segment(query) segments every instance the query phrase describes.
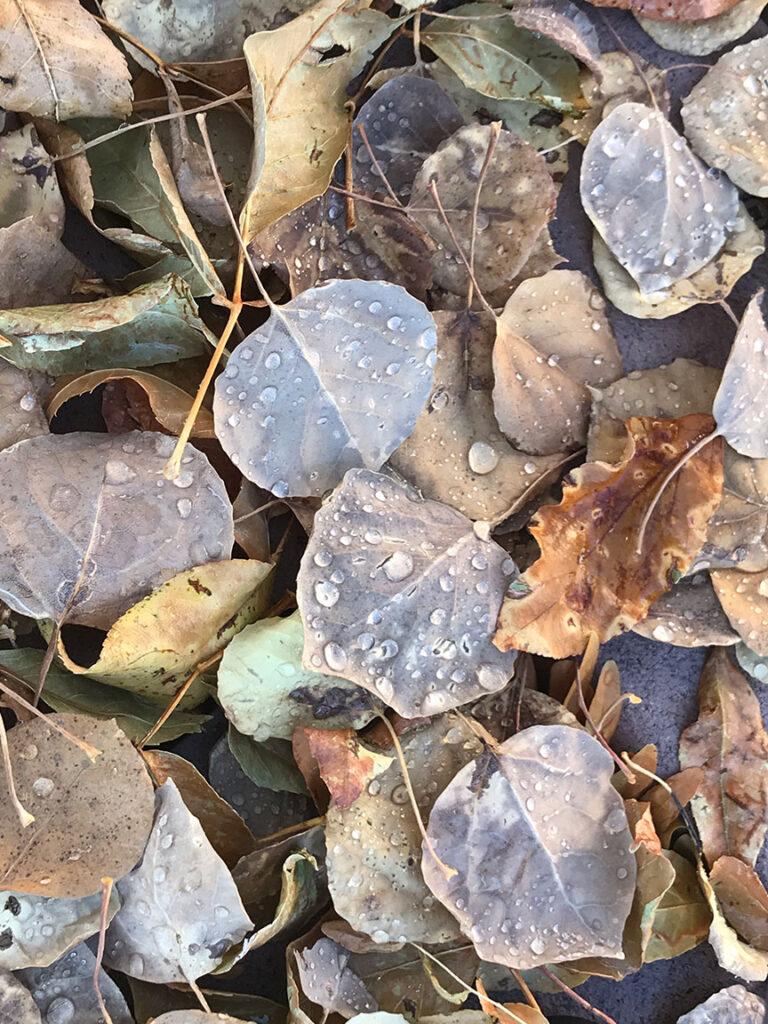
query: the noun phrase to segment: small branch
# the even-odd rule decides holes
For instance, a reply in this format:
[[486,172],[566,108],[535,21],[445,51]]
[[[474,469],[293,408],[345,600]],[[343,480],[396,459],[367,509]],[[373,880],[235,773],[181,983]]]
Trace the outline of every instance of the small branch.
[[385,174],[370,144],[365,127],[362,123],[357,129],[362,138],[375,169],[382,181],[388,193],[398,207],[402,209],[403,205],[393,189],[391,184]]
[[471,222],[469,268],[470,266],[470,279],[468,284],[467,309],[471,309],[473,295],[475,247],[478,216],[479,212],[480,196],[484,180],[498,140],[502,125],[500,121],[493,121],[490,126],[491,132],[488,146],[478,179],[473,205]]
[[556,985],[580,1006],[608,1024],[618,1024],[613,1018],[594,1006],[567,985],[544,965],[537,968],[552,982]]
[[[26,710],[42,720],[50,727],[77,746],[93,761],[101,755],[102,751],[76,736],[55,722],[50,715],[44,714],[35,706],[27,701],[11,688],[0,682],[0,691],[8,695]],[[20,683],[31,690],[35,689],[28,682],[0,665],[0,673],[16,683]]]
[[195,680],[208,668],[222,657],[223,651],[219,651],[207,659],[199,663],[178,690],[169,704],[149,731],[137,745],[137,748],[140,752],[166,722],[179,705]]
[[348,136],[345,154],[345,185],[350,194],[346,198],[346,229],[348,233],[356,227],[356,217],[355,212],[354,199],[351,194],[354,189],[354,176],[352,142],[352,129],[353,107],[348,104]]
[[26,810],[19,799],[16,791],[5,726],[1,712],[0,715],[0,749],[11,802],[17,814],[22,829],[26,828],[35,821],[35,816]]
[[99,977],[104,951],[108,909],[112,891],[113,880],[110,876],[101,879],[102,885],[102,896],[98,945],[93,977],[93,985],[102,1016],[107,1024],[114,1024],[104,1002],[99,983]]

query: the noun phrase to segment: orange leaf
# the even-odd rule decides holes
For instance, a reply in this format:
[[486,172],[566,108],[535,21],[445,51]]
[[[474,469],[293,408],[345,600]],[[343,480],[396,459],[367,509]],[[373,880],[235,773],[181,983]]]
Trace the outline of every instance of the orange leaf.
[[294,748],[300,733],[303,744],[307,745],[312,758],[316,761],[320,776],[330,792],[335,807],[341,809],[349,808],[360,795],[372,779],[378,775],[390,765],[393,759],[362,746],[353,729],[326,730],[309,727],[302,727],[294,732]]
[[722,489],[723,442],[718,437],[689,459],[666,486],[648,524],[640,554],[635,551],[643,517],[665,477],[687,451],[714,429],[714,420],[707,415],[694,414],[677,419],[632,418],[626,423],[630,434],[626,457],[614,467],[602,462],[587,463],[565,478],[561,504],[541,507],[530,528],[542,551],[534,565],[510,587],[501,610],[495,643],[501,650],[519,649],[559,659],[581,654],[591,631],[603,642],[628,629],[646,615],[652,602],[674,584],[687,569],[705,540],[707,523],[718,504]]

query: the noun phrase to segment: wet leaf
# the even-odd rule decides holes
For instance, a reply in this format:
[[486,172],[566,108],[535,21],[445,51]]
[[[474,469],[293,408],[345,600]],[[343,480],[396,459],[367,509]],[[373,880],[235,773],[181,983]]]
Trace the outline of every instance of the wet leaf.
[[684,574],[703,543],[707,521],[719,502],[722,481],[721,452],[711,444],[690,459],[664,492],[648,525],[640,555],[636,551],[640,523],[664,473],[700,438],[711,431],[712,417],[694,415],[675,420],[636,418],[628,420],[630,438],[624,459],[614,466],[600,462],[588,463],[571,473],[560,505],[541,507],[531,531],[543,551],[538,561],[511,586],[503,605],[495,642],[501,649],[517,648],[560,658],[582,653],[591,632],[604,641],[643,619],[651,604]]
[[761,289],[751,300],[740,323],[713,406],[713,413],[720,433],[739,454],[754,458],[768,458],[768,429],[763,422],[765,417],[764,405],[768,391],[768,369],[765,364],[768,353],[768,326],[764,309],[764,293]]
[[[92,895],[74,899],[52,898],[11,891],[1,891],[0,896],[0,947],[0,970],[18,970],[22,968],[48,966],[78,944],[99,931],[102,897],[100,890]],[[113,891],[107,913],[107,921],[111,920],[120,905],[117,893]]]
[[684,578],[653,602],[646,617],[632,628],[635,632],[663,643],[669,643],[680,647],[727,646],[737,643],[739,637],[731,625],[721,606],[708,575],[698,572],[692,576]]
[[691,21],[673,22],[635,16],[645,32],[660,46],[667,50],[690,56],[708,55],[741,38],[759,19],[764,6],[762,0],[740,0],[735,6],[713,17],[704,17]]
[[765,682],[768,677],[768,659],[757,654],[742,641],[739,641],[734,648],[734,653],[738,664],[742,669],[746,673],[759,682]]
[[[340,8],[336,0],[321,0],[284,26],[269,32],[257,32],[247,37],[243,49],[250,73],[254,112],[255,146],[247,200],[240,217],[240,227],[247,242],[282,216],[325,191],[347,141],[348,117],[346,109],[347,87],[366,64],[375,50],[389,37],[398,24],[379,12],[365,9],[368,0],[349,13]],[[336,47],[342,47],[343,54],[322,59]]]
[[321,938],[309,949],[297,950],[295,954],[296,964],[302,988],[306,996],[327,1012],[338,1013],[347,1020],[359,1013],[369,1014],[377,1009],[377,1004],[368,993],[359,977],[347,966],[351,955],[336,943],[327,938]]
[[[407,203],[413,181],[422,164],[444,140],[463,126],[463,119],[454,101],[432,79],[403,74],[385,83],[362,105],[353,122],[352,138],[354,151],[353,178],[356,190],[373,194],[384,192],[386,187],[372,160],[359,129],[363,127],[371,150],[396,195]],[[358,215],[366,206],[361,203],[357,205]]]
[[680,740],[680,762],[682,767],[702,766],[706,772],[697,794],[692,798],[692,811],[698,827],[705,856],[711,864],[723,855],[736,856],[753,866],[762,846],[768,827],[768,737],[764,728],[758,700],[741,672],[732,666],[724,649],[715,649],[710,655],[702,673],[699,688],[700,715],[698,720],[684,731]]
[[700,864],[698,873],[700,884],[709,903],[713,918],[709,934],[709,941],[714,951],[719,965],[732,974],[746,981],[764,981],[768,975],[768,953],[754,949],[740,940],[736,932],[727,922],[706,874]]
[[728,922],[748,944],[759,950],[768,950],[768,895],[757,873],[736,856],[720,856],[714,863],[709,878],[713,889]]
[[[559,110],[570,110],[583,105],[578,79],[578,65],[572,56],[548,40],[517,26],[514,13],[490,3],[472,3],[453,8],[450,20],[438,19],[422,32],[422,41],[456,73],[465,85],[493,98],[532,100]],[[496,15],[496,19],[488,20],[488,15]]]
[[217,694],[225,713],[238,731],[260,742],[273,738],[290,739],[298,726],[316,726],[333,730],[347,725],[359,730],[372,719],[374,713],[368,692],[342,678],[334,679],[302,668],[304,632],[300,616],[298,612],[286,618],[268,618],[245,627],[228,645],[219,667]]
[[597,6],[628,8],[634,12],[659,21],[666,20],[685,22],[714,17],[734,7],[739,0],[670,0],[621,0],[594,0]]
[[103,32],[97,23],[76,0],[62,0],[53,7],[44,0],[24,0],[23,4],[6,0],[0,8],[0,106],[34,116],[51,117],[61,121],[80,116],[102,116],[125,117],[132,112],[132,93],[129,70],[124,57]]
[[22,614],[107,628],[114,620],[151,587],[200,560],[200,556],[219,558],[229,553],[233,539],[231,508],[223,486],[205,458],[188,444],[182,472],[173,483],[163,481],[162,470],[174,447],[173,439],[161,434],[143,433],[116,436],[76,433],[63,436],[51,435],[29,439],[0,454],[0,476],[2,599]]
[[[707,168],[689,149],[685,141],[660,112],[638,103],[624,103],[615,108],[594,132],[587,145],[581,170],[581,198],[586,212],[615,257],[638,284],[642,294],[656,293],[690,276],[715,257],[733,229],[738,210],[738,192],[726,179],[709,173]],[[641,235],[633,229],[639,216],[643,217],[644,229]]]
[[715,569],[711,574],[712,582],[719,601],[731,625],[745,644],[749,646],[759,659],[768,655],[768,601],[765,593],[768,588],[768,570],[757,572],[743,572],[739,569]]
[[768,130],[763,120],[768,74],[768,40],[758,39],[741,46],[737,46],[721,57],[694,88],[685,100],[681,111],[686,134],[694,150],[712,166],[725,172],[735,185],[754,195],[768,196]]
[[0,360],[0,408],[2,416],[0,423],[0,450],[7,449],[19,441],[49,433],[48,424],[42,409],[41,396],[46,387],[45,378],[31,371],[24,371]]
[[600,46],[597,32],[588,14],[582,10],[569,0],[523,0],[512,6],[510,12],[513,20],[516,25],[551,40],[591,69],[596,75],[600,76]]
[[[30,990],[46,1024],[58,1024],[62,1021],[75,1021],[79,1024],[101,1024],[104,1019],[96,994],[93,981],[96,962],[95,956],[87,945],[81,944],[49,967],[33,967],[19,972],[19,977]],[[98,973],[98,985],[113,1024],[133,1024],[133,1019],[121,991],[106,972],[100,969]]]
[[432,849],[425,845],[422,866],[428,886],[456,917],[483,959],[521,969],[592,955],[620,956],[622,929],[633,898],[636,870],[630,851],[631,837],[621,799],[610,784],[613,763],[605,750],[586,733],[563,726],[535,726],[503,742],[496,753],[489,749],[460,771],[434,803],[427,830]]
[[492,646],[491,637],[505,580],[514,567],[501,547],[476,535],[469,520],[447,506],[418,498],[402,485],[382,475],[353,469],[330,501],[320,511],[299,571],[297,595],[306,629],[304,663],[313,670],[350,679],[372,692],[405,717],[435,714],[502,687],[513,673],[514,655],[502,655]]
[[493,355],[494,389],[494,411],[500,427],[513,444],[529,454],[550,454],[572,450],[585,445],[591,400],[589,387],[602,387],[623,374],[621,359],[602,297],[585,276],[578,271],[552,270],[548,274],[522,283],[508,300],[498,321]]
[[130,293],[89,302],[0,311],[0,336],[11,346],[2,348],[3,357],[23,368],[37,369],[52,375],[85,372],[107,366],[152,365],[197,355],[205,350],[207,330],[198,316],[197,307],[185,283],[173,274],[159,281],[142,286]]
[[11,1021],[15,1024],[42,1024],[40,1013],[34,1000],[29,992],[22,983],[9,972],[0,969],[0,1014],[4,1020]]
[[[457,939],[460,933],[454,918],[432,895],[423,878],[420,866],[422,832],[414,815],[400,762],[397,757],[387,769],[371,778],[352,803],[334,801],[326,814],[327,865],[329,886],[336,911],[355,929],[370,936],[375,943],[402,942],[438,943]],[[482,753],[482,745],[468,725],[450,712],[406,733],[401,740],[411,785],[422,817],[426,822],[436,797],[468,762]]]
[[[136,1024],[155,1024],[158,1019],[163,1020],[156,1015],[180,1011],[184,1014],[180,1024],[188,1024],[196,1019],[193,1014],[200,1014],[198,1000],[192,992],[143,982],[133,978],[128,978]],[[287,1008],[267,998],[230,992],[216,991],[203,987],[202,991],[214,1014],[226,1014],[228,1010],[237,1015],[237,1024],[241,1024],[240,1020],[259,1019],[264,1024],[286,1024]],[[216,1016],[212,1024],[222,1024],[222,1018]]]
[[335,807],[341,811],[353,805],[363,793],[371,781],[388,769],[392,765],[394,755],[383,754],[363,745],[354,731],[350,729],[327,731],[314,728],[303,727],[298,730],[294,738],[294,747],[297,751],[306,751],[316,765],[318,774],[328,791]]
[[107,964],[132,976],[155,982],[188,982],[210,972],[230,947],[241,940],[251,927],[251,920],[246,916],[230,873],[207,839],[199,822],[186,807],[173,780],[169,779],[155,794],[155,820],[140,865],[116,883],[122,904],[107,932],[105,960]]
[[257,786],[281,794],[285,792],[307,795],[307,790],[303,777],[294,760],[290,743],[286,740],[272,739],[262,742],[258,742],[250,737],[241,735],[230,723],[228,734],[228,741],[230,749],[248,778]]
[[[267,837],[260,841],[256,850],[239,861],[233,871],[234,880],[249,915],[260,929],[274,920],[282,891],[297,872],[294,868],[297,864],[300,878],[311,883],[306,889],[308,897],[307,904],[316,899],[318,910],[329,902],[326,883],[326,874],[324,866],[326,851],[322,818],[316,818],[309,821],[290,826],[273,837]],[[304,865],[294,861],[285,868],[289,855],[301,852],[314,860],[314,864],[308,859]]]
[[248,478],[282,498],[291,495],[320,495],[338,483],[346,470],[359,464],[377,470],[412,429],[432,386],[436,338],[434,321],[423,305],[397,285],[353,280],[331,282],[308,291],[283,306],[273,308],[268,322],[238,346],[216,384],[214,414],[217,434],[225,450]]
[[355,228],[347,227],[345,197],[330,190],[322,196],[307,203],[283,217],[256,238],[252,246],[264,262],[278,267],[289,279],[293,295],[329,279],[351,279],[384,281],[404,287],[420,300],[425,300],[432,278],[430,255],[434,246],[404,211],[358,200],[355,205]]
[[465,297],[469,281],[466,268],[459,256],[429,189],[431,183],[435,182],[448,222],[468,259],[475,234],[475,276],[488,301],[495,302],[495,293],[502,291],[501,305],[506,299],[509,287],[530,256],[537,240],[554,211],[556,192],[544,161],[533,147],[510,132],[500,132],[480,189],[476,222],[474,216],[479,176],[491,142],[491,127],[475,124],[461,128],[446,140],[423,163],[414,180],[408,209],[413,217],[439,246],[433,257],[433,276],[436,286]]
[[[123,381],[137,386],[144,395],[158,424],[171,434],[179,435],[192,403],[192,397],[176,385],[154,374],[137,370],[115,369],[90,372],[69,381],[59,381],[47,396],[46,411],[51,420],[68,400],[77,396],[93,392],[96,388],[111,381]],[[202,408],[198,412],[192,434],[195,437],[214,437],[213,418],[208,409]]]
[[492,319],[484,313],[437,311],[434,315],[438,336],[434,386],[430,397],[411,434],[390,457],[388,464],[420,490],[426,497],[443,502],[472,519],[495,521],[505,518],[514,506],[540,492],[560,467],[564,456],[531,457],[511,446],[499,429],[492,403],[494,380],[491,357],[495,331]]
[[15,814],[6,813],[0,821],[0,883],[3,887],[43,896],[73,899],[100,891],[102,876],[120,877],[138,861],[151,825],[152,787],[142,759],[113,722],[102,722],[80,715],[56,715],[53,720],[103,752],[93,761],[75,744],[40,719],[17,725],[8,735],[16,788],[22,803],[37,819],[23,830]]
[[[224,561],[195,566],[175,576],[129,609],[108,631],[96,663],[86,667],[75,663],[60,642],[58,655],[69,671],[130,690],[163,705],[168,703],[188,674],[200,663],[222,649],[241,628],[265,611],[269,602],[272,564],[247,560]],[[184,702],[185,707],[194,706],[204,699],[206,692],[200,681],[191,685]]]
[[761,1024],[765,1014],[765,1003],[761,998],[740,985],[733,985],[717,992],[691,1011],[679,1018],[677,1024],[727,1024],[729,1018],[742,1024]]

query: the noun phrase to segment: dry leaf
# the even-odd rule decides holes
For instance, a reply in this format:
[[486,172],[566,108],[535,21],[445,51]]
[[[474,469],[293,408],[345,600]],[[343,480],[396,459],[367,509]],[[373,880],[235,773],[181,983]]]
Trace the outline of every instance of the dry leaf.
[[758,657],[765,657],[768,653],[768,599],[765,594],[768,589],[768,570],[744,573],[739,569],[716,569],[710,575],[718,599],[731,625],[745,644],[749,646]]
[[597,6],[627,8],[648,18],[660,21],[669,20],[679,22],[685,22],[714,17],[734,7],[740,0],[594,0]]
[[297,731],[299,742],[306,743],[308,752],[317,764],[317,769],[331,796],[335,809],[342,810],[349,808],[359,798],[370,782],[389,768],[393,760],[392,756],[380,753],[362,745],[353,729],[327,731],[316,728],[302,727]]
[[722,450],[715,441],[690,459],[663,493],[646,531],[641,554],[636,551],[640,523],[667,470],[697,441],[711,431],[712,417],[695,415],[676,420],[630,418],[628,452],[617,466],[591,462],[571,473],[560,505],[541,507],[531,531],[543,550],[539,560],[510,587],[500,615],[495,642],[503,650],[517,648],[558,658],[581,654],[591,632],[603,641],[628,628],[644,617],[652,602],[684,574],[702,544],[708,520],[719,500],[722,482]]
[[737,565],[744,571],[752,573],[768,569],[768,459],[752,459],[738,454],[729,446],[725,446],[723,495],[721,501],[709,524],[707,541],[697,561],[697,566],[704,568],[730,568]]
[[548,38],[590,68],[596,75],[600,76],[600,45],[597,32],[587,13],[568,0],[523,0],[511,6],[511,17],[516,25]]
[[768,736],[764,728],[757,698],[741,672],[732,666],[725,650],[716,648],[709,656],[702,673],[699,688],[700,715],[698,720],[684,731],[680,740],[680,762],[683,768],[700,765],[705,771],[704,779],[692,801],[692,809],[701,838],[704,854],[710,863],[725,855],[735,856],[754,866],[768,829]]
[[719,965],[732,974],[748,982],[765,981],[768,976],[768,953],[754,949],[740,940],[736,932],[728,923],[724,917],[716,896],[702,865],[699,865],[698,872],[700,884],[712,911],[712,922],[709,933],[709,941],[714,951]]
[[748,944],[759,950],[768,950],[768,893],[755,870],[736,857],[726,855],[718,858],[712,866],[709,879],[727,921]]
[[662,48],[680,54],[694,56],[708,55],[741,38],[759,19],[764,6],[763,0],[740,0],[731,9],[713,17],[705,17],[691,21],[677,22],[651,19],[636,15],[637,20],[645,32]]
[[24,830],[15,814],[7,808],[0,822],[0,886],[38,895],[75,899],[100,891],[102,876],[120,877],[138,861],[151,826],[152,806],[152,785],[142,759],[114,722],[104,722],[78,715],[54,715],[51,719],[102,752],[94,761],[72,742],[41,719],[18,725],[7,735],[16,789],[23,805],[37,819]]

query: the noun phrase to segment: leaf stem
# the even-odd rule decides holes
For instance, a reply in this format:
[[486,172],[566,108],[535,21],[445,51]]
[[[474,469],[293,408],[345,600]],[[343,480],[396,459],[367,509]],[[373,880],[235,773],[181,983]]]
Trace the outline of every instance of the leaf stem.
[[16,791],[7,739],[5,724],[0,712],[0,749],[11,802],[17,814],[22,829],[26,828],[35,821],[35,816],[26,810],[19,799]]
[[490,126],[490,137],[484,160],[478,178],[473,204],[471,221],[469,262],[470,276],[467,293],[467,309],[471,309],[475,277],[474,272],[475,248],[480,199],[481,191],[488,168],[498,141],[502,125],[500,121],[493,121]]
[[388,193],[398,207],[402,209],[403,205],[385,174],[369,142],[365,126],[361,124],[357,129],[362,138],[375,169],[382,181]]
[[98,947],[94,966],[93,985],[102,1016],[107,1024],[114,1024],[105,1004],[99,985],[99,977],[104,951],[108,909],[113,886],[113,880],[110,876],[101,879],[102,889],[102,896],[98,942]]
[[171,701],[152,727],[136,746],[140,752],[165,723],[180,703],[190,688],[193,682],[209,667],[222,657],[223,651],[218,651],[207,659],[199,663],[177,691]]
[[551,981],[555,984],[572,999],[578,1004],[600,1019],[610,1024],[617,1024],[613,1018],[594,1006],[567,985],[545,966],[537,968]]

